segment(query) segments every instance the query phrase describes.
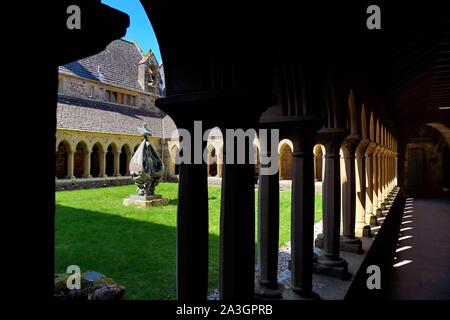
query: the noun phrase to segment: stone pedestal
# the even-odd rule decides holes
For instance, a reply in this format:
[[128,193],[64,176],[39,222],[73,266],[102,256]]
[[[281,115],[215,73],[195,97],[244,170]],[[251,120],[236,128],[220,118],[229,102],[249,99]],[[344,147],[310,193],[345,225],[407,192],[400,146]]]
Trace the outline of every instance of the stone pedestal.
[[165,206],[169,204],[169,200],[167,198],[163,198],[162,195],[158,195],[156,194],[154,195],[144,196],[134,195],[130,196],[130,197],[123,200],[123,205],[128,206],[133,205],[137,207],[142,208],[157,206]]

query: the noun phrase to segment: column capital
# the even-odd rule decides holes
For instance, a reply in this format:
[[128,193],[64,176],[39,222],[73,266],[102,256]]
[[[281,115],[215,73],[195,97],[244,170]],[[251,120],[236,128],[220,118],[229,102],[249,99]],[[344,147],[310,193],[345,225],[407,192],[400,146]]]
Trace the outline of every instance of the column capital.
[[367,139],[362,139],[357,146],[355,154],[356,158],[360,159],[365,157],[366,151],[370,143],[371,142]]
[[348,130],[341,128],[324,128],[318,131],[321,139],[324,143],[326,151],[325,158],[334,157],[339,157],[340,150],[343,140],[348,136]]
[[372,157],[374,153],[377,146],[378,145],[374,142],[369,142],[369,143],[366,149],[365,154],[366,157]]
[[350,135],[346,137],[342,143],[341,147],[343,151],[345,159],[346,158],[351,157],[355,158],[355,153],[359,143],[361,141],[361,137],[357,135]]
[[373,155],[375,158],[378,158],[380,153],[384,147],[380,146],[382,145],[376,144],[376,147],[374,148]]

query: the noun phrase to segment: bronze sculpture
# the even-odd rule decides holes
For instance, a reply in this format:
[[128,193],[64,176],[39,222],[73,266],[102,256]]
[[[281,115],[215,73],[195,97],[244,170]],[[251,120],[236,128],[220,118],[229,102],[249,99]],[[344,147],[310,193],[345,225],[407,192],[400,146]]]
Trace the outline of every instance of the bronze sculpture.
[[140,196],[154,196],[155,187],[159,184],[159,181],[162,176],[164,168],[162,161],[149,141],[149,137],[152,136],[152,131],[144,124],[142,128],[138,128],[139,132],[143,135],[144,139],[133,156],[130,162],[129,167],[132,178],[137,187],[137,194]]

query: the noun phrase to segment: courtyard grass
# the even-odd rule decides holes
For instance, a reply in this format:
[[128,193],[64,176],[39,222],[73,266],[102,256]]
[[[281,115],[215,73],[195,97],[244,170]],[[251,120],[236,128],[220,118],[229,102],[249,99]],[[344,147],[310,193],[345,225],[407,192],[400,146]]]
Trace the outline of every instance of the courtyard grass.
[[[135,192],[135,186],[125,186],[84,190],[56,192],[55,235],[55,273],[64,273],[69,265],[79,265],[82,271],[93,270],[103,273],[126,287],[125,299],[175,299],[176,259],[176,210],[178,185],[174,183],[161,183],[156,190],[170,200],[170,206],[141,209],[122,206],[122,200]],[[209,289],[218,287],[220,187],[209,187],[209,256]],[[290,239],[290,192],[280,192],[280,247]],[[316,204],[315,221],[321,220],[321,195],[316,195]]]

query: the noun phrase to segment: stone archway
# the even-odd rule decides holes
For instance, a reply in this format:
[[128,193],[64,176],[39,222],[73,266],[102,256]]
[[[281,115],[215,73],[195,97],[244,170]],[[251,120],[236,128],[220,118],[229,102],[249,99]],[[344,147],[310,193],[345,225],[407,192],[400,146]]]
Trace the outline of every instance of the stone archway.
[[106,163],[105,172],[106,176],[110,177],[115,175],[114,165],[115,163],[115,153],[117,152],[114,144],[111,143],[108,147],[107,149],[106,156]]
[[129,167],[130,156],[129,158],[130,153],[130,149],[128,145],[123,145],[125,146],[122,146],[119,158],[119,174],[122,176],[126,176],[129,174],[128,165]]
[[63,179],[67,177],[68,169],[67,171],[68,161],[68,154],[70,149],[69,145],[67,141],[63,141],[59,143],[58,148],[56,152],[55,159],[55,176],[59,179]]
[[99,177],[101,174],[101,165],[100,165],[102,149],[100,144],[96,143],[93,147],[92,149],[91,158],[91,173],[92,177]]
[[279,160],[279,176],[280,180],[291,180],[292,176],[292,151],[289,145],[287,144],[283,144],[280,149]]
[[208,176],[214,177],[217,176],[218,169],[217,166],[217,156],[216,149],[213,147],[211,147],[208,156]]
[[320,182],[323,181],[323,168],[324,170],[323,161],[323,156],[322,148],[320,145],[316,145],[314,149],[314,168],[315,180]]
[[85,143],[83,142],[79,142],[76,147],[75,149],[74,156],[74,176],[77,178],[81,178],[85,176],[85,172],[86,164],[85,165],[87,151],[87,147]]

